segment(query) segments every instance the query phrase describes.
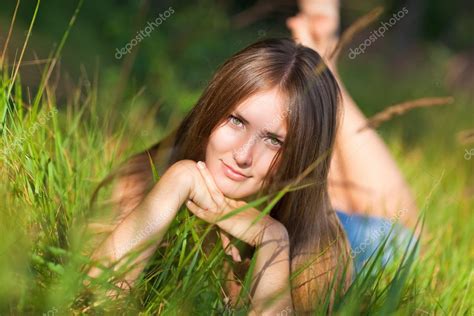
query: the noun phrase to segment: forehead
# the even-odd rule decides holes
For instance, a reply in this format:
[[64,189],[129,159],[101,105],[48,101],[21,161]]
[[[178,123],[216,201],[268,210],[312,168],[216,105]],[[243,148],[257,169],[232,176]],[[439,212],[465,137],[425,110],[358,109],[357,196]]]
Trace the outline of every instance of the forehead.
[[239,104],[234,110],[244,117],[254,128],[267,129],[271,132],[276,132],[282,134],[286,134],[287,128],[287,117],[289,114],[289,110],[287,106],[286,98],[276,89],[258,92]]

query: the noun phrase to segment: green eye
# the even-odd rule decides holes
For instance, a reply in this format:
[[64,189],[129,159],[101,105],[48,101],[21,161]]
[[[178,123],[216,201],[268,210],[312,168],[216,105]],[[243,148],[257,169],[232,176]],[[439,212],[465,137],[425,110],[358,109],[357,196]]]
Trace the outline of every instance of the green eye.
[[275,138],[269,138],[272,145],[275,146],[281,146],[282,144],[283,143],[279,140]]
[[242,124],[242,121],[236,117],[232,115],[230,115],[230,119],[232,123],[233,124],[238,126],[238,125]]

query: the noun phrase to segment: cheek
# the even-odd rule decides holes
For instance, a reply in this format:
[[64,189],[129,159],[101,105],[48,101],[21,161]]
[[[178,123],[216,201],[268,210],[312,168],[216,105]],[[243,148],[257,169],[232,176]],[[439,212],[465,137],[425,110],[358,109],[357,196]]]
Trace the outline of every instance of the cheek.
[[222,126],[213,131],[209,138],[209,140],[206,152],[209,153],[218,153],[222,154],[231,151],[234,147],[238,145],[239,141],[237,133],[230,128],[226,126]]
[[[271,151],[267,149],[267,152],[263,153],[255,162],[257,163],[254,166],[255,174],[258,175],[258,182],[263,181],[263,179],[267,174],[268,173],[273,159],[277,152]],[[275,170],[272,172],[275,172],[276,168]]]
[[[220,173],[220,159],[228,160],[233,158],[233,151],[244,143],[244,139],[239,139],[243,136],[230,127],[225,125],[220,127],[219,127],[210,135],[206,151],[206,161],[212,174],[216,175]],[[251,182],[254,186],[258,186],[262,183],[263,179],[268,173],[272,160],[276,154],[276,151],[269,149],[264,143],[259,143],[255,149],[252,168],[253,178]]]

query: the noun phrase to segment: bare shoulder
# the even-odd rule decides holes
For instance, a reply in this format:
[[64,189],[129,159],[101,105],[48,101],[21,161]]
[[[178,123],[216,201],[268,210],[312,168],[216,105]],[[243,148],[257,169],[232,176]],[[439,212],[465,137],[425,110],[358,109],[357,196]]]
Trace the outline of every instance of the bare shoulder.
[[196,162],[192,160],[188,159],[184,159],[178,161],[171,166],[170,166],[168,170],[173,169],[177,169],[181,171],[181,169],[188,170],[186,171],[195,170],[190,168],[195,168]]
[[111,201],[114,206],[114,212],[116,215],[116,220],[120,221],[124,218],[142,201],[145,196],[150,184],[148,180],[139,175],[132,174],[127,176],[121,177],[114,184],[111,196]]
[[196,168],[196,162],[192,160],[188,159],[184,159],[176,162],[167,169],[163,175],[163,177],[176,179],[181,181],[185,181],[191,177],[189,177],[192,173],[199,172]]

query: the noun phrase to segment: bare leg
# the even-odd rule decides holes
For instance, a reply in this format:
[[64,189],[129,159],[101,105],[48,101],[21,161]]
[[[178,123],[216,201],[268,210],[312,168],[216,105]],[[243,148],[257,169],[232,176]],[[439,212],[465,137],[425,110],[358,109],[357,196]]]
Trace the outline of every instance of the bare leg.
[[[348,93],[338,75],[336,65],[331,61],[325,60],[338,79],[342,94],[342,103],[343,113],[338,131],[329,174],[329,194],[334,207],[349,213],[355,213],[381,216],[396,219],[408,226],[414,226],[417,215],[417,207],[409,187],[387,147],[375,130],[367,129],[358,133],[357,129],[365,125],[367,120]],[[338,0],[301,0],[299,3],[302,10],[298,15],[287,20],[287,24],[296,39],[306,46],[313,48],[326,57],[337,41],[336,33],[340,16],[332,14],[336,9],[338,13]]]
[[[417,207],[409,187],[387,147],[377,132],[372,129],[366,129],[360,133],[356,130],[365,125],[367,120],[343,87],[340,83],[343,93],[343,103],[344,113],[342,122],[336,138],[335,153],[330,170],[330,192],[337,194],[331,197],[334,207],[351,212],[362,213],[398,219],[403,223],[413,227],[417,216]],[[338,196],[342,191],[345,196],[343,200]]]

